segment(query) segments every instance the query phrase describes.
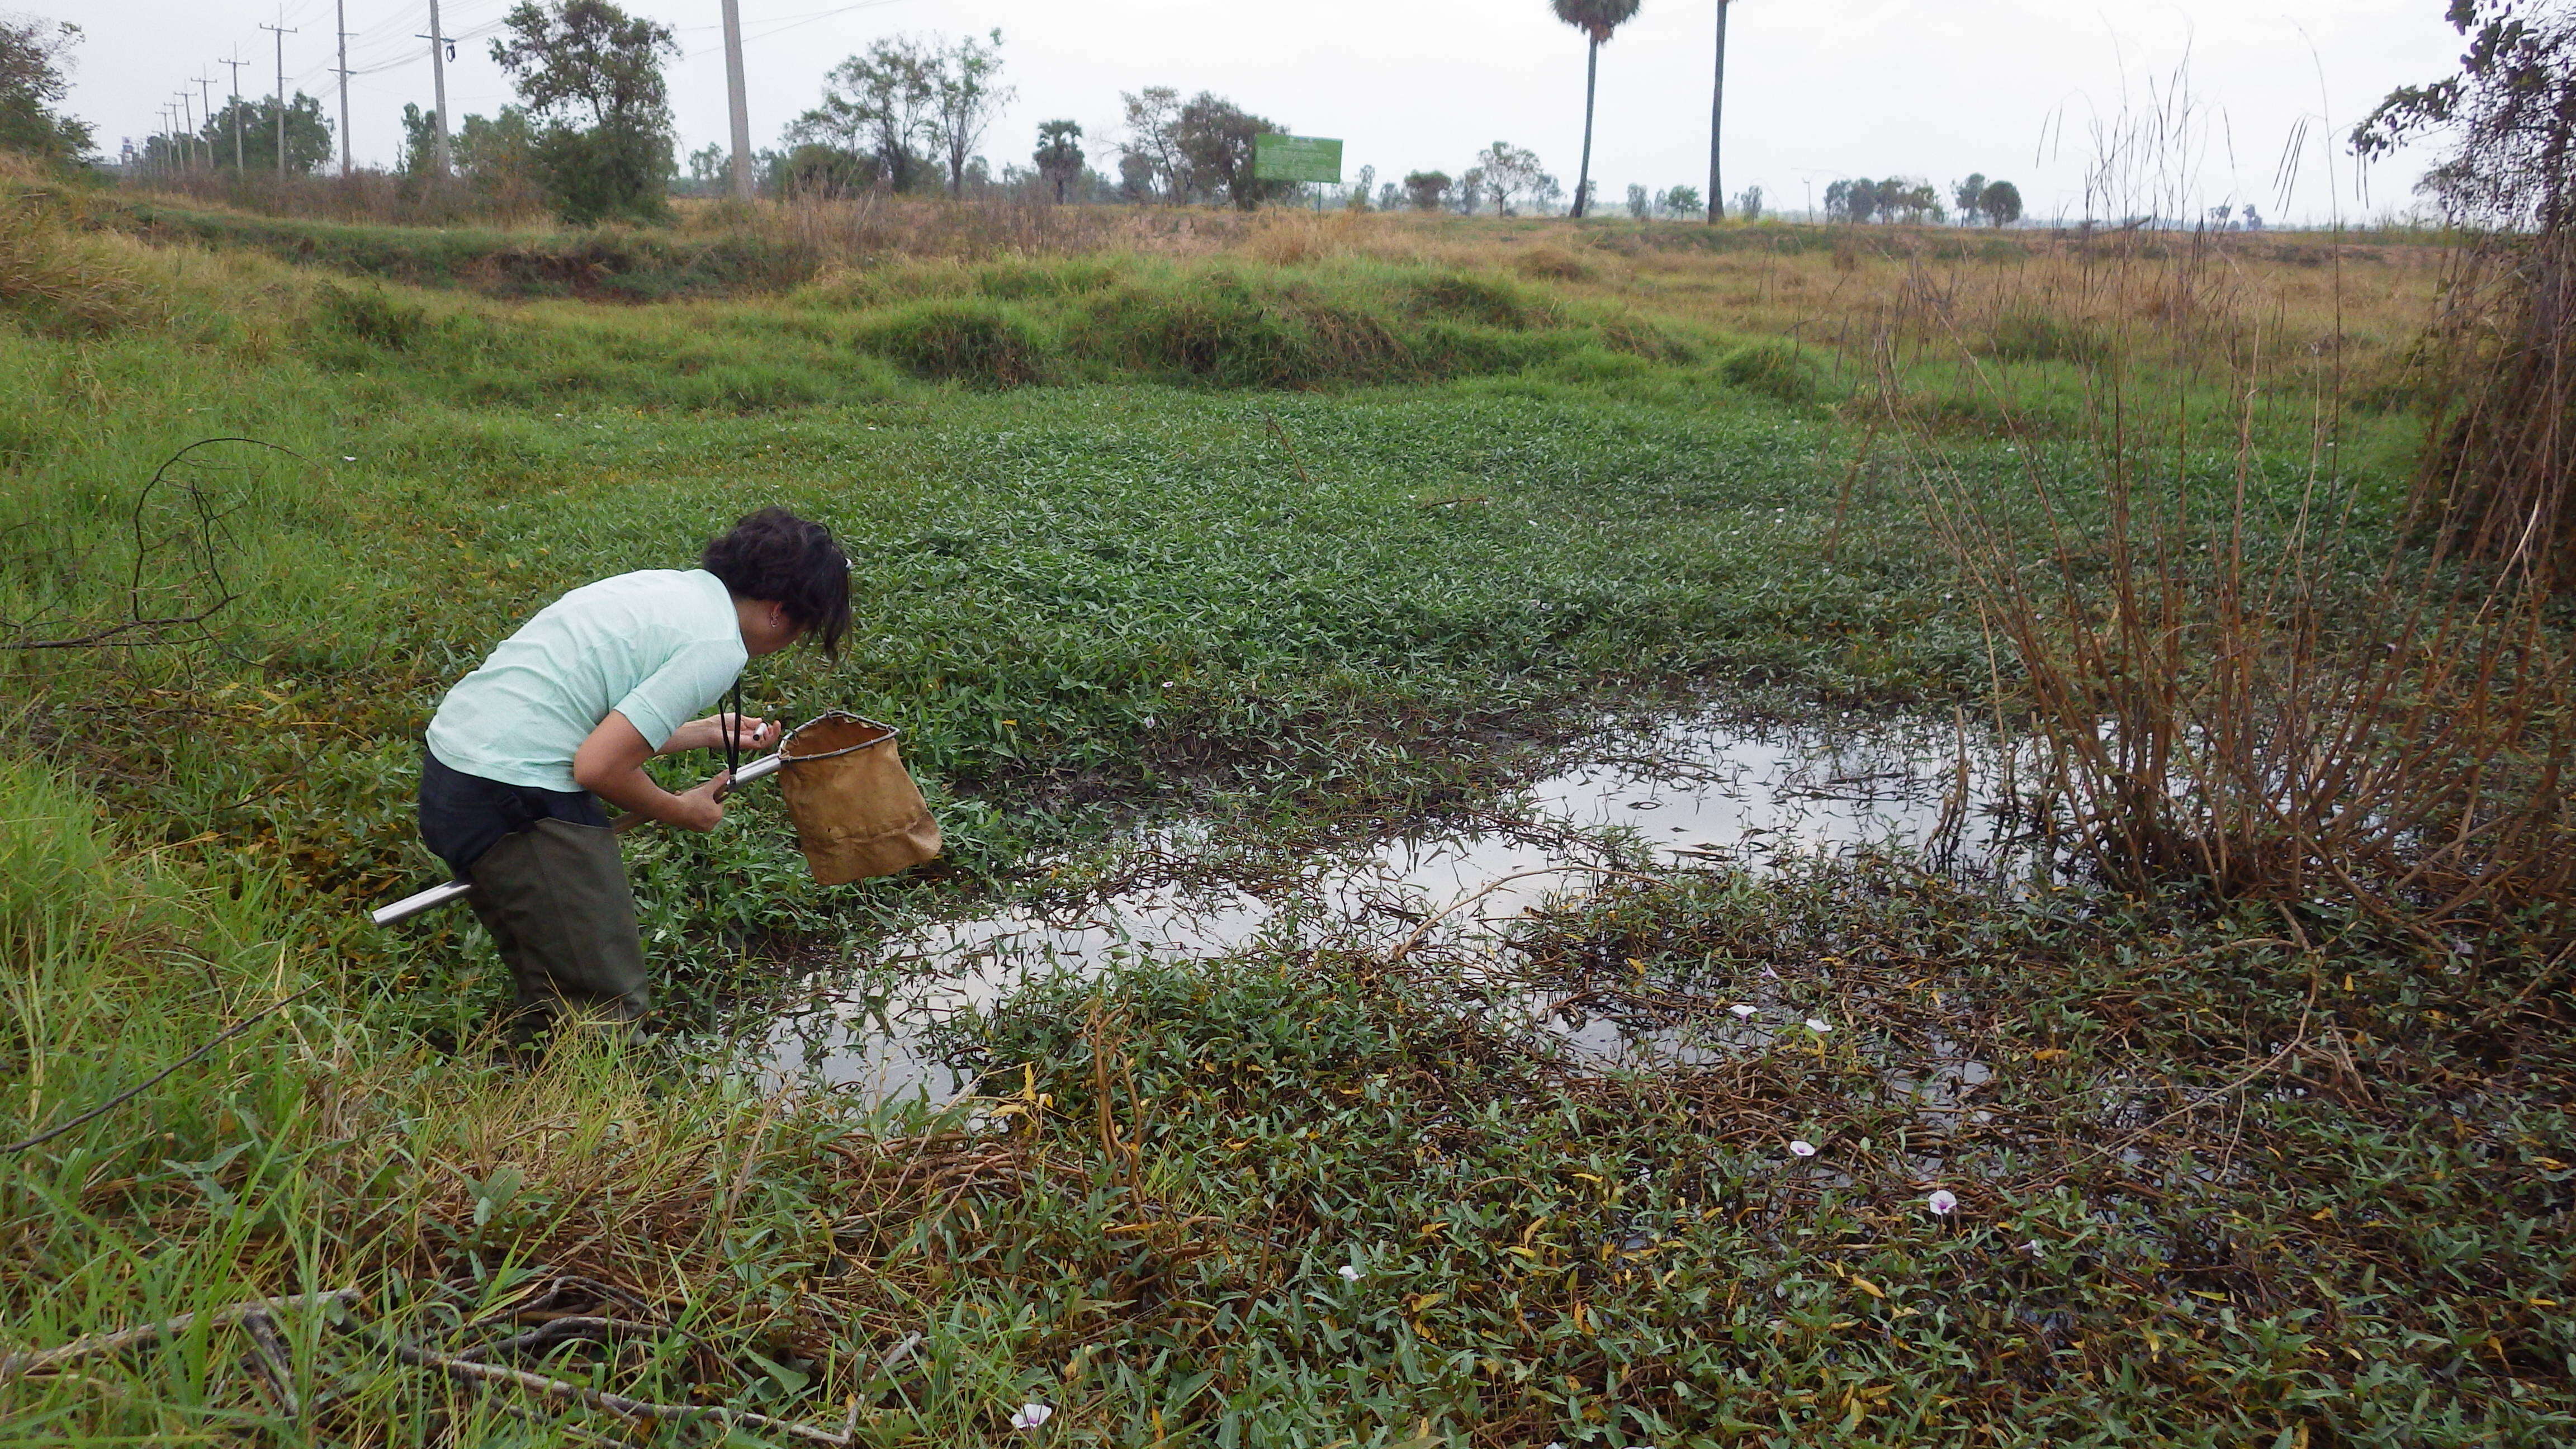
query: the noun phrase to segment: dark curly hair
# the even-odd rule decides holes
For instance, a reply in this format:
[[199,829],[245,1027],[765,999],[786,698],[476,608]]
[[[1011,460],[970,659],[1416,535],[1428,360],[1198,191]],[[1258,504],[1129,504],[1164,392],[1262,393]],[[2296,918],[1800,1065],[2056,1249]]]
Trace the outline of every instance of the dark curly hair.
[[718,577],[736,598],[777,603],[827,655],[835,655],[851,625],[849,562],[827,528],[773,505],[742,517],[730,531],[707,543],[699,566]]

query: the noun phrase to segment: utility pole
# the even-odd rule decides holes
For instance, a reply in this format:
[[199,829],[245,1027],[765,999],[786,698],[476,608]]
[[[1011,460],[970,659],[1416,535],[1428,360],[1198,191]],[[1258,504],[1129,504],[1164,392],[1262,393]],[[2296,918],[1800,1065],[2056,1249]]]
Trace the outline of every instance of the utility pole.
[[753,199],[754,186],[747,104],[747,84],[739,14],[739,0],[722,0],[723,34],[726,58],[732,153],[732,188],[735,199],[747,203]]
[[1708,222],[1713,225],[1722,219],[1724,212],[1721,166],[1721,152],[1727,21],[1731,0],[1717,0],[1717,20],[1714,85],[1713,90],[1707,216]]
[[193,169],[194,148],[192,144],[194,130],[193,117],[193,107],[184,91],[172,93],[182,109],[181,124],[186,128],[178,134],[182,171]]
[[278,174],[282,178],[287,174],[286,122],[286,104],[283,91],[283,39],[286,34],[301,33],[297,30],[263,23],[258,28],[274,32],[276,39],[277,94],[276,157]]
[[236,58],[219,62],[227,65],[232,71],[231,93],[229,106],[233,119],[237,175],[245,171],[243,131],[244,117],[240,89],[240,69],[246,62],[241,61],[236,53]]
[[[202,74],[194,80],[201,86],[202,107],[206,122],[206,128],[210,128],[215,115],[211,102],[211,79]],[[217,168],[212,137],[203,137],[208,172],[211,173]]]
[[429,40],[434,74],[434,159],[436,175],[442,178],[452,175],[451,154],[444,74],[447,42],[440,21],[438,0],[429,0],[431,33],[415,37]]
[[352,147],[349,113],[349,75],[346,42],[350,34],[345,27],[345,0],[335,0],[335,22],[338,44],[338,65],[335,71],[338,77],[341,151],[341,175],[345,178],[352,173]]

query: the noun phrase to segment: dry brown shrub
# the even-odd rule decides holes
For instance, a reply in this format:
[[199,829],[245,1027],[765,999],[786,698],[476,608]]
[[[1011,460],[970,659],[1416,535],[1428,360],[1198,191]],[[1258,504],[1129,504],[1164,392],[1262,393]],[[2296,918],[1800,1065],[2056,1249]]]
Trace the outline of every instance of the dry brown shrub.
[[37,330],[58,335],[94,335],[166,319],[170,301],[148,266],[148,253],[121,238],[82,230],[78,224],[80,200],[21,159],[0,152],[0,310]]

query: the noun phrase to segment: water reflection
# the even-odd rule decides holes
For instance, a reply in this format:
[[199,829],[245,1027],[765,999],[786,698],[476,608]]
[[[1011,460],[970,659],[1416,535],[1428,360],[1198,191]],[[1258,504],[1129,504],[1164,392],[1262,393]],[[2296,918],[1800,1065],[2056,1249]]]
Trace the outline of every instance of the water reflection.
[[[2004,842],[1991,802],[2003,764],[1989,747],[1952,730],[1876,723],[1853,728],[1756,726],[1699,718],[1626,739],[1486,810],[1467,826],[1392,837],[1347,853],[1284,860],[1208,825],[1143,832],[1092,860],[1059,862],[1055,874],[1132,882],[1098,890],[1068,889],[979,918],[950,922],[886,941],[852,966],[849,983],[776,1020],[763,1047],[772,1071],[878,1098],[917,1092],[942,1100],[966,1084],[926,1048],[925,1028],[961,1007],[989,1005],[1037,974],[1094,971],[1121,957],[1208,958],[1258,946],[1390,949],[1430,923],[1437,942],[1488,940],[1531,907],[1600,878],[1603,871],[1726,861],[1757,864],[1773,854],[1892,847],[1992,860]],[[1768,1033],[1728,1021],[1637,1031],[1533,1001],[1533,1027],[1605,1065],[1706,1061]],[[1438,913],[1490,885],[1490,892],[1448,915]]]

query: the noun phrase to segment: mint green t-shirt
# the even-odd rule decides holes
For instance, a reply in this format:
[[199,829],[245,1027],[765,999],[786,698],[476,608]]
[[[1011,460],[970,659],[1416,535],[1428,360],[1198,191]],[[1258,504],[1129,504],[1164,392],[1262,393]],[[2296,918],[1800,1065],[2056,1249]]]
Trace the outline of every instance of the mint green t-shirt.
[[439,760],[457,771],[517,786],[569,792],[578,789],[571,769],[577,748],[611,711],[621,713],[657,751],[679,726],[711,709],[748,663],[735,608],[724,582],[705,571],[648,570],[612,577],[571,591],[533,617],[445,696],[428,728],[426,743]]

